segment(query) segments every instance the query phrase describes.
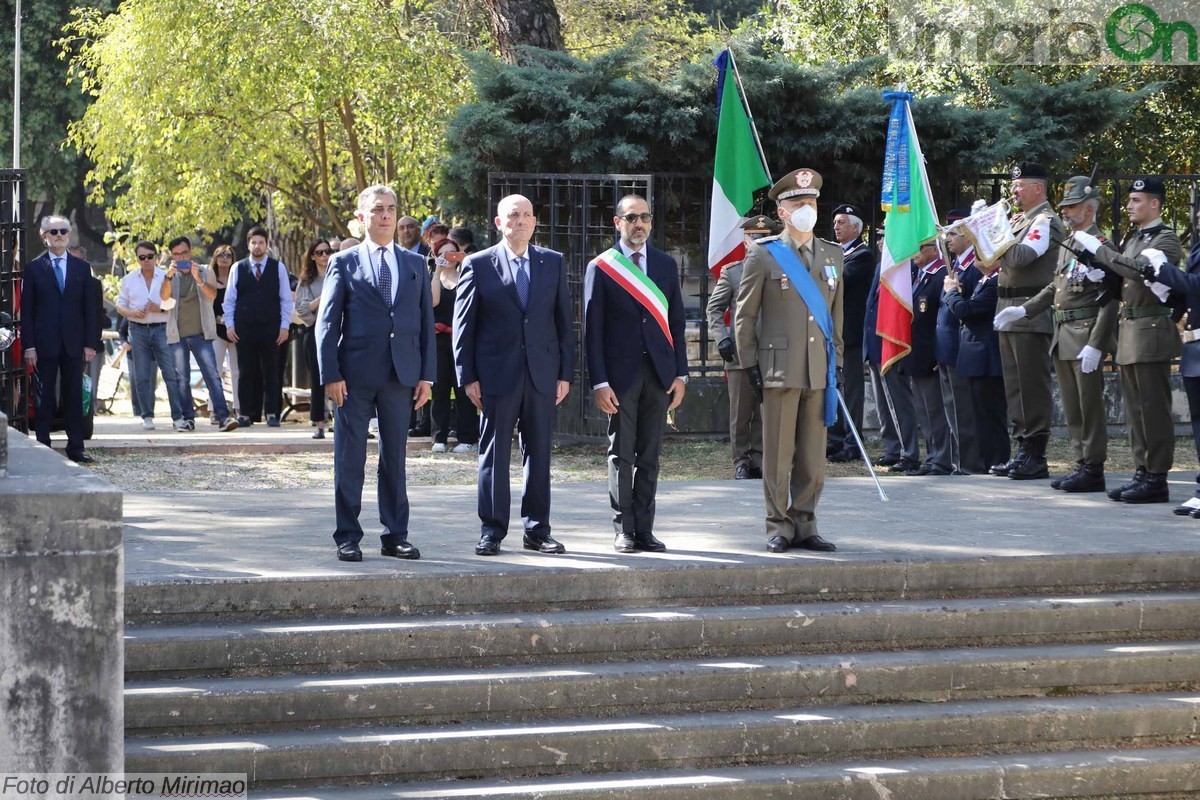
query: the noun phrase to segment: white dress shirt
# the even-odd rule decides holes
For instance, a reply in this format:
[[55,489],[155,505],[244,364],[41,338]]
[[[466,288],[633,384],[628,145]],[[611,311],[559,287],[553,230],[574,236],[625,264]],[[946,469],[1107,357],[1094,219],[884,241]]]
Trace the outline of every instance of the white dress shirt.
[[[278,267],[281,319],[281,330],[287,327],[292,317],[294,306],[294,299],[291,291],[288,272],[283,262],[279,260]],[[226,282],[226,293],[223,305],[225,324],[228,328],[235,328],[235,310],[236,306],[238,277],[242,262],[233,264]],[[257,267],[265,267],[267,259],[260,262],[249,261],[245,262],[252,271]]]
[[[122,279],[119,290],[117,306],[129,310],[145,309],[152,300],[156,304],[161,302],[161,287],[167,273],[163,269],[155,268],[149,288],[140,268],[130,273]],[[141,324],[166,323],[169,316],[167,312],[160,311],[154,312],[148,311],[143,318],[130,318],[130,322]]]

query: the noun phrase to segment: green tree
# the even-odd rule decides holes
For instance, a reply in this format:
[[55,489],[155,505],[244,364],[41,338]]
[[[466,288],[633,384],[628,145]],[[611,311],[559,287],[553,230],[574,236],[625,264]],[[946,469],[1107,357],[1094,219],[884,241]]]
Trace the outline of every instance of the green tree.
[[71,126],[71,140],[96,163],[89,176],[93,199],[109,201],[114,221],[152,236],[191,230],[213,231],[266,210],[268,201],[282,230],[345,230],[357,191],[374,182],[388,183],[397,190],[403,208],[422,213],[434,207],[433,185],[447,116],[468,94],[452,43],[424,16],[428,10],[422,2],[294,0],[288,3],[259,3],[252,0],[126,0],[113,15],[90,9],[77,9],[66,45],[73,76],[93,99],[85,114]]

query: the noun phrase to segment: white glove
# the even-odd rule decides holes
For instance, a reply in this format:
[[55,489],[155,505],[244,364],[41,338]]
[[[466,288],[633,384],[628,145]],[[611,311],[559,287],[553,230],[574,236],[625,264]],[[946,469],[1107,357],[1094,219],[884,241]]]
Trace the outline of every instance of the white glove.
[[1098,349],[1094,348],[1089,345],[1085,345],[1080,352],[1079,356],[1081,363],[1081,371],[1085,374],[1094,372],[1098,367],[1102,359],[1102,353]]
[[1156,281],[1157,282],[1142,281],[1154,293],[1161,303],[1166,303],[1170,292],[1170,287]]
[[1157,268],[1167,264],[1167,256],[1161,251],[1152,247],[1142,251],[1141,255],[1145,256],[1150,263],[1156,267],[1156,274]]
[[1002,330],[1019,320],[1025,318],[1027,314],[1026,310],[1021,306],[1015,306],[1000,310],[995,316],[994,321],[994,330]]
[[1084,231],[1078,231],[1073,234],[1074,240],[1077,243],[1093,255],[1097,252],[1101,245],[1101,241],[1096,237]]
[[1098,268],[1093,268],[1088,271],[1086,276],[1088,280],[1094,283],[1099,283],[1103,281],[1105,276],[1105,271]]

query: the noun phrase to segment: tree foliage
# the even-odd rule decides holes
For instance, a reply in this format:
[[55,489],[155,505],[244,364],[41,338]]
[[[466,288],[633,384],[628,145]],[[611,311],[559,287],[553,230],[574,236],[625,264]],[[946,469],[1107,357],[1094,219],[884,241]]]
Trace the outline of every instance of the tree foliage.
[[374,0],[292,0],[288,3],[261,3],[250,0],[125,0],[115,14],[78,9],[66,44],[73,75],[93,100],[86,112],[71,128],[72,141],[96,163],[89,177],[96,200],[109,199],[114,221],[150,235],[220,228],[270,207],[279,228],[344,231],[357,191],[379,181],[397,188],[402,207],[420,212],[433,207],[433,184],[446,116],[467,94],[452,46],[423,17],[424,5]]

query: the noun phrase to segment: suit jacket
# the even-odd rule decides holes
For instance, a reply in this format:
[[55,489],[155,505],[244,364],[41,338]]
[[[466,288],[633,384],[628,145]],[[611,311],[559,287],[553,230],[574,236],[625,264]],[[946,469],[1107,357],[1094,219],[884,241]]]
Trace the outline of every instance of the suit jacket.
[[912,352],[898,363],[900,374],[912,377],[927,377],[935,374],[937,363],[936,357],[937,323],[947,266],[943,263],[933,272],[923,269],[913,289],[913,316],[911,330]]
[[[796,289],[783,283],[784,272],[760,240],[749,248],[739,289],[734,324],[740,364],[746,368],[760,366],[765,388],[825,389],[826,385],[826,351],[825,338]],[[841,246],[813,237],[813,263],[806,265],[832,316],[837,365],[841,367],[843,358],[843,255]],[[798,251],[798,246],[786,231],[776,238],[794,251]],[[827,278],[826,267],[832,267],[837,276],[831,287]]]
[[[1019,216],[1012,226],[1018,244],[1013,246],[999,259],[998,294],[997,310],[1021,305],[1052,281],[1058,262],[1058,249],[1065,236],[1065,230],[1060,219],[1048,203],[1044,203]],[[1035,315],[1029,315],[1007,327],[1005,332],[1020,333],[1053,333],[1053,320],[1048,311]],[[1049,242],[1045,243],[1046,249],[1039,255],[1037,251],[1025,238],[1035,223],[1045,217],[1049,224]],[[1008,298],[998,296],[1011,289],[1024,290],[1024,297]]]
[[[1039,314],[1051,308],[1055,311],[1066,312],[1093,308],[1097,310],[1096,316],[1080,319],[1055,322],[1050,351],[1057,359],[1065,361],[1079,360],[1083,346],[1090,346],[1104,353],[1111,353],[1116,351],[1115,334],[1119,304],[1115,297],[1108,296],[1104,282],[1091,280],[1087,276],[1089,268],[1079,262],[1073,252],[1064,247],[1059,249],[1059,261],[1053,280],[1036,296],[1023,305],[1029,315]],[[1093,224],[1086,232],[1102,238],[1098,228]],[[1115,250],[1110,243],[1103,239],[1105,248]],[[1073,236],[1067,242],[1077,248],[1072,242]]]
[[65,288],[60,292],[50,253],[46,252],[25,265],[22,278],[21,301],[21,346],[23,350],[36,349],[39,358],[56,358],[63,355],[82,360],[84,347],[95,347],[94,336],[98,324],[96,308],[91,288],[92,273],[90,263],[70,254],[65,254]]
[[396,289],[394,302],[389,302],[380,291],[371,264],[367,241],[357,247],[334,255],[328,266],[316,326],[318,364],[322,384],[345,380],[351,390],[355,387],[377,387],[387,382],[393,369],[400,383],[407,386],[416,386],[419,381],[434,381],[436,377],[436,347],[430,284],[426,277],[424,259],[396,245],[391,246],[395,266],[392,279]]
[[1147,249],[1157,249],[1165,255],[1169,266],[1183,263],[1182,245],[1177,235],[1163,224],[1131,234],[1125,241],[1122,253],[1102,247],[1095,255],[1095,261],[1123,277],[1116,360],[1118,365],[1169,361],[1179,355],[1181,344],[1175,324],[1169,315],[1128,317],[1127,314],[1166,308],[1145,283],[1140,269],[1150,262],[1141,253]]
[[[955,366],[957,362],[960,334],[961,322],[944,303],[940,303],[937,321],[937,336],[935,348],[936,361],[940,365]],[[956,259],[947,269],[947,275],[957,274],[961,288],[961,293],[969,297],[973,293],[974,285],[983,274],[971,263],[965,269],[959,270]]]
[[503,243],[473,254],[465,259],[456,292],[453,332],[453,344],[456,373],[461,386],[478,381],[484,394],[499,395],[512,392],[526,369],[538,392],[554,393],[557,380],[573,381],[575,336],[571,302],[562,253],[532,245],[528,248],[530,279],[528,308],[522,311],[515,283],[504,260]]
[[959,349],[956,370],[960,377],[1002,377],[1002,371],[998,334],[993,325],[997,302],[997,276],[993,275],[977,280],[969,298],[955,291],[944,292],[942,302],[961,321]]
[[592,386],[607,382],[615,392],[623,391],[634,383],[641,369],[643,352],[649,356],[665,392],[676,377],[688,375],[685,317],[676,261],[666,253],[647,245],[645,272],[667,299],[668,326],[673,342],[669,343],[657,322],[641,304],[592,261],[586,269],[584,287],[584,338],[590,382]]
[[860,238],[856,239],[849,250],[845,251],[843,272],[844,290],[843,313],[844,344],[847,349],[862,349],[864,342],[864,324],[870,289],[872,285],[876,261],[876,253]]
[[881,263],[877,262],[868,294],[863,323],[864,360],[878,367],[882,366],[882,339],[877,333],[877,324],[879,293],[879,285],[881,278]]
[[[732,323],[736,308],[736,296],[743,272],[743,262],[737,261],[724,267],[709,297],[706,309],[709,339],[714,345],[718,344],[725,338],[733,338],[735,334],[732,328]],[[735,355],[735,361],[727,366],[727,369],[735,369],[741,366]],[[725,319],[726,310],[728,311],[730,324],[726,326]]]

